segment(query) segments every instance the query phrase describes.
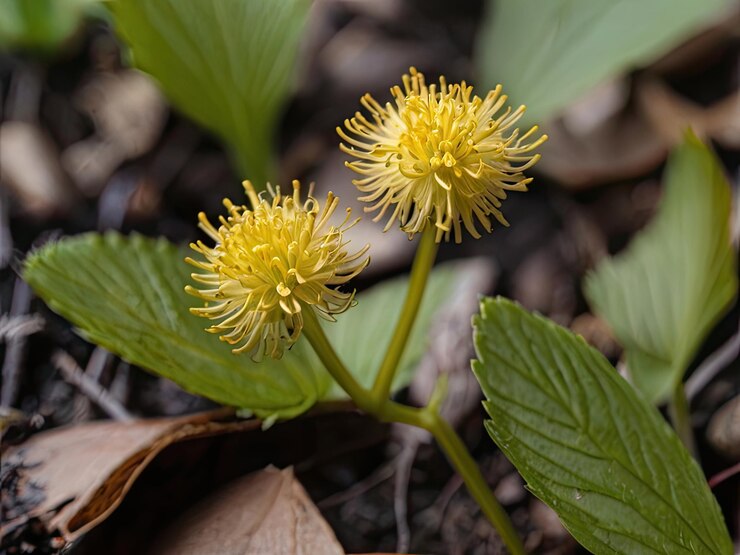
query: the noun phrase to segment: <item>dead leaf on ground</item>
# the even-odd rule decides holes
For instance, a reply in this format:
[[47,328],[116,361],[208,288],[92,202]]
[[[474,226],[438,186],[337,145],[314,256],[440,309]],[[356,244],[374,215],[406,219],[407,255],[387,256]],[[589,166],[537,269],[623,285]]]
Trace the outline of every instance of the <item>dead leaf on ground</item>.
[[727,148],[740,148],[740,90],[707,107],[702,106],[676,93],[663,82],[654,77],[648,77],[638,82],[636,90],[637,98],[653,129],[667,145],[677,145],[682,141],[686,129],[690,128],[702,139],[714,139]]
[[740,460],[740,395],[738,395],[719,408],[710,421],[707,431],[707,438],[710,444],[719,452],[733,460]]
[[38,217],[46,217],[54,214],[63,213],[74,207],[76,199],[75,191],[61,165],[57,149],[50,137],[36,125],[20,121],[7,121],[0,128],[0,181],[11,190],[20,201],[25,210]]
[[566,188],[578,190],[609,182],[636,177],[648,172],[663,161],[667,153],[666,145],[654,131],[641,110],[629,108],[624,111],[615,114],[596,127],[589,126],[585,133],[579,124],[577,130],[571,129],[562,118],[545,127],[550,138],[541,149],[542,156],[537,169],[556,179]]
[[345,555],[333,532],[294,475],[292,469],[279,470],[271,466],[231,482],[190,509],[163,532],[148,553],[159,555],[259,555],[268,553],[278,555],[311,555],[319,553],[327,555]]
[[[39,433],[21,445],[8,450],[3,457],[4,475],[7,469],[13,469],[18,477],[16,489],[12,494],[20,500],[25,499],[25,490],[31,490],[42,495],[35,495],[33,506],[24,506],[5,515],[0,535],[4,535],[31,518],[39,518],[50,531],[59,530],[68,542],[93,528],[108,517],[120,503],[143,470],[165,447],[182,440],[256,428],[261,424],[256,420],[233,421],[233,410],[222,409],[183,417],[142,420],[127,423],[123,422],[101,421]],[[7,511],[9,492],[4,491],[3,509]]]
[[63,153],[62,162],[81,190],[88,195],[95,195],[122,162],[143,155],[151,150],[161,135],[167,117],[167,106],[156,84],[146,75],[134,70],[124,70],[114,73],[99,73],[78,93],[77,100],[80,110],[92,117],[97,134],[69,146]]

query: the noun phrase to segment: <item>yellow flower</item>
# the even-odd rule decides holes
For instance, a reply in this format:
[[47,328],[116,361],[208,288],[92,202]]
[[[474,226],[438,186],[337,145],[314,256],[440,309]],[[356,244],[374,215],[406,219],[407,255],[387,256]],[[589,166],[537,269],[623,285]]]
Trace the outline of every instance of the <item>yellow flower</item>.
[[352,305],[355,292],[345,293],[329,287],[345,284],[368,264],[369,259],[360,260],[369,246],[350,256],[346,251],[347,241],[343,240],[343,232],[355,223],[349,223],[350,210],[340,226],[329,225],[329,219],[340,201],[330,192],[323,210],[309,189],[308,199],[301,203],[299,181],[293,181],[293,196],[284,196],[270,189],[271,201],[257,194],[249,180],[243,184],[252,208],[233,205],[229,199],[223,200],[229,217],[221,217],[218,229],[211,224],[203,213],[199,214],[200,227],[217,243],[212,248],[200,241],[190,246],[206,260],[185,260],[205,272],[192,274],[193,279],[206,288],[185,287],[187,292],[208,302],[204,308],[190,308],[193,313],[219,322],[206,329],[210,332],[221,334],[221,339],[233,345],[242,344],[232,352],[249,352],[257,361],[264,355],[280,359],[285,348],[296,342],[303,328],[303,310],[314,310],[329,320]]
[[386,231],[398,220],[410,237],[423,230],[432,219],[437,229],[436,241],[449,240],[452,230],[456,243],[461,242],[461,223],[474,238],[481,237],[476,228],[476,219],[488,233],[492,229],[491,214],[503,225],[508,225],[500,209],[507,190],[525,191],[530,180],[521,173],[535,164],[540,157],[530,153],[547,139],[546,134],[534,139],[536,125],[520,136],[518,129],[511,129],[525,111],[524,105],[513,111],[508,107],[499,115],[507,100],[500,85],[483,99],[472,95],[473,87],[464,83],[448,85],[442,76],[439,85],[426,85],[423,74],[411,67],[409,75],[403,75],[403,91],[398,85],[390,89],[396,103],[383,106],[366,93],[360,101],[370,113],[372,122],[358,111],[352,119],[344,121],[347,132],[338,126],[337,132],[349,146],[342,143],[340,149],[358,159],[345,165],[365,177],[352,181],[364,195],[359,199],[373,204],[366,211],[381,210],[373,220],[378,221],[391,209]]

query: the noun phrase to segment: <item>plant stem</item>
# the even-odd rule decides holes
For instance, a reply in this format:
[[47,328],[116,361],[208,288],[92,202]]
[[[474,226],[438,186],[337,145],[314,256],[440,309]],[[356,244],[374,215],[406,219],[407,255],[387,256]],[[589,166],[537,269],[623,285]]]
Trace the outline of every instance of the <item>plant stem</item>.
[[385,356],[379,368],[371,393],[377,405],[389,397],[392,382],[416,317],[426,286],[427,279],[434,262],[438,248],[438,244],[435,239],[436,228],[429,223],[422,234],[412,267],[406,298],[399,318]]
[[679,381],[673,391],[673,394],[668,406],[669,414],[675,430],[681,441],[692,457],[698,460],[693,430],[691,425],[689,407],[683,383]]
[[429,431],[435,438],[453,466],[463,479],[472,496],[480,506],[486,516],[498,532],[509,551],[514,555],[523,555],[525,551],[507,514],[500,505],[491,491],[466,447],[455,431],[436,411],[429,408],[420,409],[396,403],[386,398],[377,403],[370,391],[361,386],[344,366],[328,340],[314,313],[309,308],[304,315],[304,332],[320,359],[334,379],[350,396],[358,408],[386,422],[397,422],[415,426]]
[[524,548],[507,514],[497,500],[481,473],[478,466],[459,436],[451,426],[438,413],[433,413],[434,421],[432,428],[427,428],[433,435],[451,463],[465,483],[468,490],[499,534],[510,553],[518,555],[526,553]]
[[311,307],[306,307],[303,314],[304,322],[303,332],[309,341],[325,367],[334,379],[350,397],[359,409],[374,415],[376,408],[368,391],[360,385],[346,368],[334,350]]

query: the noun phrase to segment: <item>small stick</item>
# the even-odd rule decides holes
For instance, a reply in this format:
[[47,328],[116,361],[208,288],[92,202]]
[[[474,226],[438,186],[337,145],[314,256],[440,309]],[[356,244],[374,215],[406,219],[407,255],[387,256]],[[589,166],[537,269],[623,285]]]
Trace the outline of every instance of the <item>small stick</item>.
[[79,367],[74,359],[67,353],[63,351],[57,351],[52,358],[52,362],[59,370],[62,376],[67,382],[76,387],[86,395],[106,413],[115,420],[126,422],[134,421],[134,419],[127,409],[111,396],[111,394],[101,385],[89,376]]
[[740,320],[738,330],[734,335],[707,358],[695,371],[687,381],[685,385],[686,396],[690,402],[721,370],[722,370],[735,360],[740,352]]
[[[24,360],[26,336],[22,335],[17,335],[8,339],[6,348],[5,357],[2,367],[3,386],[0,395],[0,407],[11,407],[15,403],[19,389],[19,377]],[[15,282],[9,316],[12,318],[26,314],[29,309],[32,297],[31,289],[19,276]]]

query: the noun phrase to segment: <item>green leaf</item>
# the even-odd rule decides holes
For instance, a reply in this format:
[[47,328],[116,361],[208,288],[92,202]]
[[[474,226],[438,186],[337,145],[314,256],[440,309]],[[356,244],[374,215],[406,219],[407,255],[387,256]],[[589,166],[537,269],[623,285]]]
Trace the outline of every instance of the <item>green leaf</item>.
[[588,549],[596,554],[689,553],[732,554],[733,548],[718,505],[707,485],[702,472],[659,413],[636,393],[598,352],[577,336],[539,315],[532,315],[508,299],[483,299],[480,315],[474,318],[477,359],[472,366],[487,399],[484,405],[491,418],[486,424],[489,434],[526,480],[528,488],[555,511],[571,534]]
[[687,135],[685,142],[671,155],[666,171],[664,196],[659,211],[651,225],[637,236],[624,253],[603,262],[585,280],[585,293],[593,309],[607,321],[626,350],[627,365],[634,385],[653,402],[661,402],[682,378],[703,339],[730,305],[737,292],[736,255],[730,240],[730,190],[716,157],[693,135]]
[[[188,309],[196,301],[182,289],[190,280],[191,269],[183,260],[185,254],[164,240],[151,240],[136,235],[129,238],[113,233],[104,235],[88,234],[66,239],[46,246],[31,255],[25,263],[24,278],[52,309],[71,321],[84,337],[133,363],[172,380],[188,390],[227,405],[245,409],[265,418],[289,418],[304,412],[319,400],[347,398],[325,370],[308,342],[303,337],[279,360],[267,359],[255,364],[248,356],[233,356],[230,346],[205,331],[204,320],[189,313]],[[379,363],[379,357],[390,338],[397,311],[405,293],[407,278],[399,278],[376,286],[358,295],[358,305],[340,317],[338,323],[325,323],[325,329],[342,357],[360,382],[370,384]],[[448,297],[456,281],[457,264],[447,264],[433,272],[407,352],[401,362],[399,376],[394,384],[397,389],[408,384],[414,366],[422,356],[432,318],[439,301]]]
[[135,64],[158,80],[167,96],[177,108],[206,128],[214,132],[229,144],[244,176],[261,188],[266,180],[274,177],[273,148],[278,120],[290,92],[298,44],[310,4],[309,0],[222,0],[214,1],[192,0],[115,0],[112,5],[117,30],[131,48]]
[[313,405],[329,385],[328,376],[295,363],[307,345],[295,345],[294,363],[281,363],[270,360],[257,364],[245,356],[234,356],[229,346],[214,335],[204,332],[203,320],[188,313],[193,300],[182,288],[190,281],[190,268],[183,262],[184,254],[164,240],[153,241],[136,235],[128,239],[113,232],[103,236],[92,234],[82,235],[45,246],[30,256],[25,265],[24,278],[52,309],[71,321],[85,338],[136,364],[173,380],[186,389],[226,405],[249,409],[264,417],[289,417],[302,413]]
[[54,51],[60,44],[71,37],[78,28],[87,12],[98,0],[0,0],[0,49],[10,49],[19,48],[49,53]]
[[526,121],[542,123],[595,86],[621,73],[651,62],[701,29],[713,18],[719,19],[721,10],[733,4],[732,0],[584,0],[489,0],[488,12],[477,47],[479,73],[485,87],[492,88],[499,82],[515,102],[528,105]]

